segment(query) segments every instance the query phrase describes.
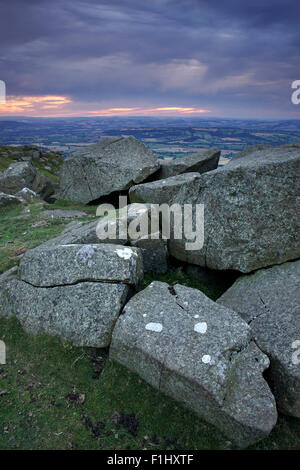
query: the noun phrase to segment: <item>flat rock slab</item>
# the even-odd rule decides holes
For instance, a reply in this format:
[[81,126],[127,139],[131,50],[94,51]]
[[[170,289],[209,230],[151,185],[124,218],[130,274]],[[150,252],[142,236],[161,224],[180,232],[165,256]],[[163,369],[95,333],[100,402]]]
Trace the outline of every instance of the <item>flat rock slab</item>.
[[139,248],[108,244],[82,245],[75,244],[73,245],[61,245],[54,247],[43,248],[27,251],[22,258],[19,268],[19,275],[20,279],[35,286],[42,287],[48,287],[73,284],[84,281],[105,282],[122,282],[136,287],[140,284],[143,278],[143,263],[141,250]]
[[8,280],[0,291],[0,316],[8,317],[16,316],[26,331],[33,334],[43,334],[56,335],[64,340],[68,340],[78,346],[102,348],[109,346],[114,325],[125,302],[128,294],[129,286],[124,284],[115,284],[88,282],[80,283],[75,285],[46,288],[35,287],[27,283],[14,278]]
[[300,257],[299,210],[298,206],[300,175],[300,149],[296,147],[270,147],[266,149],[251,151],[241,156],[237,156],[224,166],[213,171],[201,175],[193,181],[183,185],[173,202],[180,204],[204,205],[204,244],[201,249],[187,250],[185,240],[170,240],[169,248],[171,255],[178,259],[197,265],[219,270],[231,269],[246,273],[260,268],[282,263]]
[[167,178],[156,181],[133,186],[129,192],[129,198],[132,203],[146,203],[157,204],[170,203],[177,195],[184,184],[188,184],[194,181],[201,174],[193,172],[195,173],[185,173],[180,175]]
[[60,198],[78,202],[87,203],[114,192],[119,191],[127,190],[133,185],[143,181],[159,169],[159,164],[153,152],[140,142],[132,137],[116,137],[116,138],[104,140],[77,151],[64,161],[61,171],[60,178]]
[[269,360],[251,340],[251,329],[237,313],[210,300],[200,291],[179,285],[170,288],[166,283],[154,282],[134,296],[126,305],[115,326],[110,351],[110,358],[117,361],[138,374],[151,385],[186,405],[203,418],[217,427],[239,446],[245,447],[267,436],[276,423],[277,415],[274,397],[262,375],[263,371],[269,366]]
[[266,269],[259,270],[253,274],[241,277],[218,299],[218,303],[230,307],[241,315],[250,325],[257,345],[270,357],[271,365],[267,375],[275,396],[278,407],[281,412],[300,418],[300,305],[299,301],[300,283],[300,261],[286,263]]
[[163,179],[178,175],[183,173],[194,172],[202,173],[207,172],[213,170],[217,168],[221,152],[216,148],[212,148],[210,149],[205,149],[193,154],[187,156],[182,158],[178,158],[173,160],[162,160],[160,169],[157,174],[157,179]]
[[92,217],[92,216],[86,213],[86,212],[74,210],[62,210],[58,209],[56,210],[47,210],[42,212],[41,216],[46,218],[55,219],[68,219]]

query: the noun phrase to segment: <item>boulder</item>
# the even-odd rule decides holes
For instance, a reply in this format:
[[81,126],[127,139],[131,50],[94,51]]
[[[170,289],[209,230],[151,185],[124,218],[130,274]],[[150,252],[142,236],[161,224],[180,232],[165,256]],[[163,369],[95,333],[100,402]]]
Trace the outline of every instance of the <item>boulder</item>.
[[63,163],[60,176],[60,197],[63,199],[86,203],[96,200],[103,196],[108,195],[116,191],[121,191],[129,189],[133,185],[142,182],[152,174],[159,169],[159,164],[152,151],[139,141],[132,137],[116,137],[116,138],[104,140],[96,144],[84,148],[75,152],[68,158]]
[[12,195],[20,191],[25,187],[31,188],[34,180],[36,176],[36,170],[30,162],[17,162],[12,164],[2,173],[0,173],[0,191]]
[[160,169],[157,174],[157,179],[163,179],[178,175],[184,173],[193,172],[204,173],[213,170],[217,168],[221,152],[216,148],[202,150],[194,154],[189,155],[185,157],[172,160],[163,160],[159,163],[161,164]]
[[0,193],[0,209],[8,206],[21,204],[25,201],[24,200],[16,196],[11,195],[1,192]]
[[300,242],[298,222],[298,196],[300,160],[300,149],[296,147],[271,147],[254,151],[233,159],[226,165],[213,171],[201,175],[193,181],[183,185],[178,194],[173,200],[181,205],[188,204],[204,204],[204,243],[201,249],[187,250],[185,238],[170,240],[169,251],[175,258],[197,265],[219,270],[231,269],[246,273],[261,268],[298,258],[300,254]]
[[25,330],[30,333],[56,335],[64,340],[68,340],[78,346],[102,348],[109,346],[114,325],[127,298],[129,286],[122,283],[81,282],[73,285],[44,288],[36,287],[15,278],[9,278],[0,290],[0,316],[8,317],[16,316]]
[[268,373],[268,378],[276,399],[279,410],[283,413],[300,418],[300,307],[299,303],[300,281],[300,260],[257,271],[253,274],[241,276],[218,300],[219,303],[233,309],[250,324],[256,344],[268,355],[271,363]]
[[137,287],[141,282],[143,278],[143,264],[141,251],[137,248],[106,244],[84,245],[73,244],[75,245],[62,245],[31,250],[27,251],[22,258],[19,268],[19,276],[21,280],[38,287],[48,287],[73,284],[86,281],[103,282],[120,282]]
[[240,447],[245,447],[267,436],[276,423],[277,415],[274,398],[262,374],[269,364],[269,360],[252,341],[250,327],[237,313],[210,300],[200,291],[179,285],[172,287],[165,283],[153,282],[144,290],[135,295],[127,304],[117,322],[113,334],[110,352],[110,357],[139,375],[150,384],[164,393],[183,403],[203,418],[217,427]]
[[157,204],[170,203],[178,194],[180,190],[183,185],[187,185],[192,182],[198,177],[199,177],[199,173],[185,173],[180,175],[171,177],[164,179],[138,185],[132,187],[129,192],[129,196],[131,203],[148,203]]

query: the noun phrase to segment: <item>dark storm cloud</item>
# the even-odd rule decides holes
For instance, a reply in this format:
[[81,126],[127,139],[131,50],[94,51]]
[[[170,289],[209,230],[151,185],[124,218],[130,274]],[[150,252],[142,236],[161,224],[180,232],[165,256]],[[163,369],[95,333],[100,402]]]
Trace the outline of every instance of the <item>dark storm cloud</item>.
[[229,107],[253,108],[258,103],[275,110],[291,110],[290,99],[290,82],[300,78],[299,56],[300,50],[300,36],[299,29],[300,5],[297,0],[242,1],[234,0],[152,0],[148,2],[137,0],[62,0],[11,0],[0,5],[0,78],[5,80],[10,94],[31,95],[56,94],[69,96],[74,100],[135,104],[167,104],[209,106],[218,111]]

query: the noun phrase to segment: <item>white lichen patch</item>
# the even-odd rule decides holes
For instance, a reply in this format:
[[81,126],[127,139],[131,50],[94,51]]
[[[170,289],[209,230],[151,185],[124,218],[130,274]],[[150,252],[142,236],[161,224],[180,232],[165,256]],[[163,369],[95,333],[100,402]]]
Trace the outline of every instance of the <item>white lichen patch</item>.
[[196,324],[195,323],[194,330],[194,331],[201,334],[205,334],[207,330],[207,323],[205,322],[200,322]]
[[121,258],[125,259],[126,260],[130,259],[134,253],[132,249],[127,247],[124,248],[116,250],[117,255]]
[[95,255],[95,250],[93,246],[91,245],[84,245],[84,246],[80,248],[76,255],[76,261],[80,264],[85,264],[89,267],[92,267],[95,263],[93,259],[94,253]]
[[211,360],[211,356],[209,355],[203,355],[202,358],[202,362],[205,364],[210,364]]
[[146,323],[145,329],[151,331],[157,332],[161,332],[163,328],[162,324],[160,323],[148,323],[147,325]]

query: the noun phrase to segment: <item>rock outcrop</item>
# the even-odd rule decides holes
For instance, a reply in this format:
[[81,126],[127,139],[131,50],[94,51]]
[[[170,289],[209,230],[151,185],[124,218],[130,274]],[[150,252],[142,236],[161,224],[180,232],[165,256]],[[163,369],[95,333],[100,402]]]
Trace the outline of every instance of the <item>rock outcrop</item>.
[[[267,354],[271,362],[268,376],[279,410],[284,413],[300,418],[300,307],[299,303],[300,281],[300,260],[282,264],[282,265],[260,270],[250,275],[242,276],[218,299],[218,303],[231,308],[240,314],[250,325],[257,345]],[[297,343],[298,345],[298,357],[297,354]]]
[[200,416],[220,429],[239,446],[245,447],[267,436],[275,425],[277,417],[275,402],[270,390],[262,375],[269,364],[268,358],[262,353],[251,339],[251,330],[245,321],[241,319],[237,313],[210,300],[200,291],[179,285],[172,287],[165,283],[153,282],[144,290],[135,295],[127,304],[114,329],[110,351],[110,357],[138,374],[151,385],[185,404]]
[[300,254],[300,245],[297,208],[300,168],[300,150],[296,147],[273,147],[254,151],[233,159],[225,166],[200,176],[188,184],[183,185],[178,195],[173,201],[182,204],[204,204],[204,245],[200,250],[186,250],[186,240],[171,240],[169,247],[171,254],[177,259],[219,270],[233,269],[246,273],[261,268],[298,258]]
[[8,317],[15,316],[19,319],[25,330],[34,334],[45,333],[58,336],[63,339],[72,341],[75,345],[101,348],[110,345],[112,331],[119,314],[129,295],[133,293],[143,277],[142,255],[139,249],[120,246],[119,245],[84,245],[58,246],[45,249],[28,251],[22,259],[17,276],[9,274],[0,285],[0,315]]
[[189,155],[183,158],[179,158],[172,160],[162,160],[160,169],[157,175],[157,179],[163,179],[178,175],[184,173],[193,172],[204,173],[213,170],[217,168],[221,152],[216,148],[202,150],[194,154]]
[[13,195],[20,191],[25,187],[31,189],[33,185],[34,180],[36,176],[36,171],[31,162],[17,162],[12,164],[2,173],[0,173],[0,191],[4,192],[4,193]]
[[23,161],[18,161],[10,165],[4,172],[0,173],[0,191],[12,195],[18,194],[26,190],[30,190],[36,193],[42,200],[51,201],[59,186],[58,180],[54,177],[46,177],[42,174],[38,172],[29,158],[29,160]]
[[156,181],[133,186],[129,191],[129,196],[131,203],[138,203],[167,204],[171,202],[178,194],[182,186],[186,184],[187,185],[192,182],[198,177],[199,177],[199,173],[185,173],[179,175]]
[[63,162],[60,178],[60,198],[77,202],[88,203],[117,191],[121,191],[129,189],[133,185],[142,182],[159,169],[159,164],[152,151],[139,141],[132,137],[116,137],[116,138],[104,140],[75,152]]

